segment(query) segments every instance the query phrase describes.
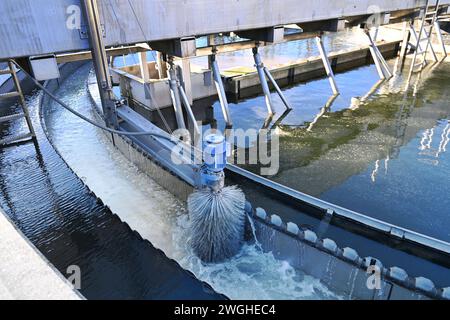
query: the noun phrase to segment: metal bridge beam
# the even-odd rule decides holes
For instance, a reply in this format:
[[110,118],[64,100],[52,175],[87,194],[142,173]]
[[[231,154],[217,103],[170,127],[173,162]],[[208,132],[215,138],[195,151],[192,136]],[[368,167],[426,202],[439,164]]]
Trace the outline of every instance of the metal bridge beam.
[[[159,41],[226,32],[238,32],[287,25],[346,18],[371,14],[369,8],[375,4],[382,12],[392,12],[416,9],[426,6],[426,0],[360,0],[356,1],[336,0],[305,0],[298,6],[298,0],[254,0],[238,1],[208,0],[186,1],[147,0],[113,1],[107,0],[98,0],[100,21],[104,36],[104,42],[107,47]],[[1,0],[0,5],[0,12],[2,12],[2,22],[0,30],[0,59],[87,50],[89,45],[86,29],[87,24],[81,13],[81,0]],[[450,5],[450,0],[443,0],[440,5]]]

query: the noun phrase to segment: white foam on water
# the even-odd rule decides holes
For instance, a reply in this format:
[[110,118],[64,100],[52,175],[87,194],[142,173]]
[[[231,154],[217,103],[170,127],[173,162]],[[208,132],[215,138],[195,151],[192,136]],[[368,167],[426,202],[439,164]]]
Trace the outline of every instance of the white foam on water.
[[[285,261],[277,260],[272,253],[263,253],[256,244],[244,245],[240,253],[231,259],[222,263],[212,264],[206,264],[193,254],[191,248],[177,247],[180,251],[175,254],[181,266],[191,271],[199,278],[207,282],[216,290],[233,299],[256,299],[260,300],[271,299],[342,299],[333,293],[317,279],[298,271]],[[174,242],[178,244],[186,243],[189,236],[186,232],[176,232],[174,236]],[[180,215],[176,224],[184,230],[188,230],[188,215]]]
[[[56,147],[67,163],[103,201],[117,215],[144,238],[149,240],[154,246],[164,251],[167,256],[178,261],[180,265],[194,273],[199,279],[207,282],[217,291],[235,299],[335,299],[339,298],[316,279],[298,272],[286,262],[276,260],[271,253],[262,253],[255,245],[246,245],[236,257],[223,263],[215,264],[203,264],[192,252],[187,243],[188,217],[183,204],[149,177],[141,172],[117,150],[111,144],[100,130],[89,125],[52,102],[45,110],[45,121],[50,136]],[[92,109],[85,83],[88,70],[85,66],[73,74],[70,79],[62,84],[56,94],[72,107],[83,114],[92,116]]]

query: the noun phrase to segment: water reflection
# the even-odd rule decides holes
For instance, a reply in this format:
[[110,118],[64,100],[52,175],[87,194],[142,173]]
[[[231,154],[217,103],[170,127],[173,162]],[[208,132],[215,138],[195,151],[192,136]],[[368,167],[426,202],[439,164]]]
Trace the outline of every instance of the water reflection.
[[[338,95],[332,95],[330,97],[325,105],[311,122],[308,127],[307,130],[309,133],[313,128],[314,126],[322,116],[324,116],[326,112],[329,112],[331,107],[333,103],[336,99]],[[279,122],[278,126],[280,124]]]
[[[450,224],[450,218],[447,214],[450,203],[448,188],[441,182],[448,181],[450,162],[447,150],[449,133],[450,64],[431,65],[419,75],[410,77],[406,74],[398,72],[392,81],[379,82],[374,81],[364,94],[363,88],[367,85],[361,79],[372,78],[373,67],[361,67],[348,84],[358,83],[359,94],[348,94],[349,91],[355,93],[351,85],[341,85],[342,95],[336,99],[331,108],[323,107],[315,114],[309,112],[311,103],[303,96],[304,90],[301,85],[286,89],[287,94],[297,98],[296,109],[278,125],[277,129],[280,134],[280,171],[270,178],[283,184],[354,210],[448,241],[450,237],[449,229],[441,226]],[[247,112],[251,106],[257,104],[259,97],[239,104],[240,112]],[[306,85],[314,97],[314,82]],[[248,165],[247,169],[259,173],[259,167]],[[257,117],[247,118],[247,122],[258,123]],[[239,110],[231,108],[235,118],[239,118]],[[435,219],[441,221],[440,225],[429,222]],[[326,79],[317,81],[326,86]],[[409,90],[403,91],[407,84]]]

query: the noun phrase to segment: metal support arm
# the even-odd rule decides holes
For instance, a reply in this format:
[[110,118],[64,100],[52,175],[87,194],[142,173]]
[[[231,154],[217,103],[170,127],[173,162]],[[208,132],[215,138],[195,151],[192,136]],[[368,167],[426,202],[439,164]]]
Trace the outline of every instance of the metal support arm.
[[365,32],[368,38],[370,43],[369,48],[370,51],[378,72],[380,79],[388,79],[392,77],[392,74],[383,56],[374,42],[371,35],[369,30],[365,30]]
[[281,99],[285,106],[287,110],[292,110],[292,108],[289,103],[288,101],[282,92],[280,88],[271,74],[268,68],[267,67],[263,67],[264,71],[267,77],[273,85]]
[[322,37],[318,36],[316,39],[317,46],[319,50],[326,72],[328,78],[334,95],[338,95],[339,94],[339,90],[336,83],[333,71],[329,62],[326,51],[323,44]]
[[173,105],[176,119],[178,127],[178,129],[186,129],[186,127],[182,110],[180,95],[178,88],[178,82],[176,72],[176,70],[173,64],[173,63],[170,64],[169,75],[169,84],[171,95]]
[[266,76],[272,84],[286,108],[287,110],[291,110],[292,108],[278,85],[267,67],[265,67],[261,60],[257,46],[253,50],[253,54],[255,62],[255,66],[257,69],[263,91],[265,96],[266,104],[268,109],[269,117],[273,116],[274,114],[272,99],[271,98],[269,86],[267,82]]
[[229,110],[228,102],[227,99],[222,80],[218,64],[216,60],[216,58],[215,54],[214,54],[209,57],[209,63],[211,67],[213,75],[216,88],[219,98],[222,110],[223,115],[226,123],[226,126],[230,128],[232,127],[232,122]]
[[258,73],[261,85],[265,98],[265,100],[268,111],[269,116],[274,115],[274,110],[269,87],[266,79],[264,70],[264,66],[259,55],[257,46],[256,47],[252,49],[256,68]]
[[435,20],[434,27],[437,37],[438,41],[442,51],[441,53],[443,54],[443,61],[447,56],[447,52],[444,41],[442,35],[439,23],[440,22],[436,21]]
[[191,106],[189,102],[189,100],[183,87],[182,85],[178,83],[178,86],[179,92],[188,115],[190,120],[192,124],[196,135],[200,135],[200,133],[201,133],[194,114]]

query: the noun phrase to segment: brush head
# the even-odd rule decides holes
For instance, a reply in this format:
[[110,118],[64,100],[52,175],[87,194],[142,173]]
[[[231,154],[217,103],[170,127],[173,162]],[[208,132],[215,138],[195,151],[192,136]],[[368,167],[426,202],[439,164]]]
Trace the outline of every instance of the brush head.
[[233,186],[231,187],[225,187],[219,191],[214,191],[209,188],[195,191],[188,199],[188,207],[190,218],[190,244],[197,256],[204,262],[219,262],[232,257],[237,254],[241,247],[244,236],[245,214],[245,194],[238,188]]

